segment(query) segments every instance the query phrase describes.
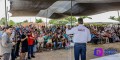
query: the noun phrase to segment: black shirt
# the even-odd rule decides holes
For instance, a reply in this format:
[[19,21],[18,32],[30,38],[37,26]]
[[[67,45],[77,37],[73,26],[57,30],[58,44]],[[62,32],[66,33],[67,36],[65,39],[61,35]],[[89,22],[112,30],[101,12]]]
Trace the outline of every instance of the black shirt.
[[[28,42],[27,39],[23,40],[25,41],[21,41],[22,47],[27,47],[28,46]],[[26,37],[23,33],[21,36],[21,40],[22,39],[26,38]]]

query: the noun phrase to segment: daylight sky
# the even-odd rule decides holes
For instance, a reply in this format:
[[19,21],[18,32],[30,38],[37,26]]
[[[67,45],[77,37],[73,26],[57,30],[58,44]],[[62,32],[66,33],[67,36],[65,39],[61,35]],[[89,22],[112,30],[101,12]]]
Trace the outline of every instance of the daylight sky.
[[[114,16],[118,17],[117,11],[108,11],[108,12],[95,15],[91,15],[90,18],[91,16],[93,20],[102,20],[100,21],[108,19],[110,16]],[[25,20],[28,20],[29,22],[32,21],[30,22],[35,22],[35,17],[34,16],[32,17],[10,17],[10,20],[13,20],[15,22],[21,22]],[[4,5],[4,0],[0,0],[0,19],[3,17],[5,17],[5,7],[4,9],[5,3]],[[40,18],[45,22],[46,20],[46,18],[36,17],[37,19]],[[7,4],[8,7],[10,5],[8,1]],[[48,21],[50,20],[49,18]]]

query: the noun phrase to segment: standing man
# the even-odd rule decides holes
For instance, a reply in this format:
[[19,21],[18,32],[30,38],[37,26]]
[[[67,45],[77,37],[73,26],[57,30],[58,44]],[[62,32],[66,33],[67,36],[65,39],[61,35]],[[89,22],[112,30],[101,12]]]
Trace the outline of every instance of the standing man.
[[10,41],[10,37],[12,32],[12,27],[11,26],[7,26],[5,29],[5,32],[3,33],[2,38],[0,45],[1,47],[1,51],[0,51],[2,56],[2,60],[9,60],[10,59],[10,55],[12,48],[13,45],[15,45],[15,43]]
[[90,30],[83,25],[83,19],[81,18],[78,19],[78,23],[79,25],[75,27],[74,27],[71,29],[67,28],[66,30],[66,34],[73,34],[73,42],[75,43],[74,48],[74,54],[75,60],[79,60],[79,55],[81,55],[81,60],[86,60],[86,43],[91,40],[91,37]]

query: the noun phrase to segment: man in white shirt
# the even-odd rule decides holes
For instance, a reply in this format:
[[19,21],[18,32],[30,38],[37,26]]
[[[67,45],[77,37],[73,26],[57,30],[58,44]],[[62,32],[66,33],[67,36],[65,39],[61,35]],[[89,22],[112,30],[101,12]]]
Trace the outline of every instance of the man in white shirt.
[[74,48],[74,54],[75,60],[79,60],[79,55],[81,55],[81,60],[86,60],[86,43],[91,40],[91,37],[90,30],[83,25],[83,19],[81,18],[78,19],[78,23],[79,25],[78,26],[71,28],[73,29],[69,29],[67,28],[66,30],[66,34],[73,34],[73,42],[75,43]]

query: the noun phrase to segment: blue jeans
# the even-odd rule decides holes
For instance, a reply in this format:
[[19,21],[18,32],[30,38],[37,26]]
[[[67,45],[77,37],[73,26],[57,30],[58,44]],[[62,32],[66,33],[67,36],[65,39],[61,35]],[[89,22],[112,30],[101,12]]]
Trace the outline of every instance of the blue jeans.
[[59,46],[59,48],[62,48],[62,42],[58,42]]
[[75,43],[74,48],[74,54],[75,60],[79,60],[80,54],[81,56],[81,60],[86,60],[86,43]]
[[33,55],[33,45],[28,45],[28,57],[34,56]]
[[54,46],[54,49],[58,48],[57,47],[57,42],[53,42]]

